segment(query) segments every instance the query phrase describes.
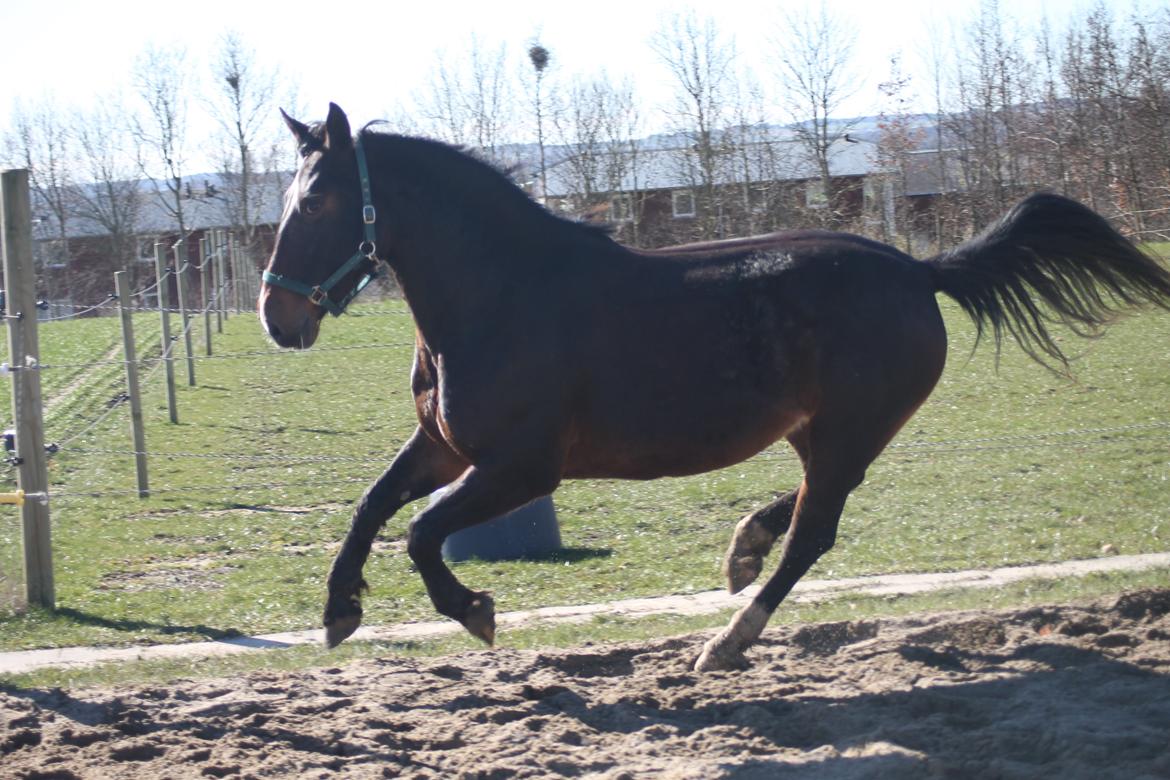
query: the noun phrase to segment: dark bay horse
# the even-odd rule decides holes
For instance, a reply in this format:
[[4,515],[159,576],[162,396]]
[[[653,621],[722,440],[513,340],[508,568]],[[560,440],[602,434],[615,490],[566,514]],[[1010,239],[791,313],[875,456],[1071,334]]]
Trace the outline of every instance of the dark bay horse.
[[565,477],[645,479],[698,473],[735,464],[785,437],[805,466],[802,484],[738,522],[726,557],[725,574],[733,593],[755,580],[772,545],[783,536],[781,561],[753,601],[705,646],[696,669],[736,668],[783,598],[816,560],[833,546],[843,505],[870,465],[931,392],[943,369],[948,341],[935,294],[951,295],[997,343],[1008,332],[1034,359],[1059,369],[1066,361],[1048,327],[1058,323],[1092,336],[1121,308],[1150,302],[1170,308],[1170,275],[1087,207],[1055,194],[1033,194],[968,243],[924,261],[858,236],[807,230],[644,253],[619,245],[602,230],[560,218],[538,206],[493,167],[437,142],[364,129],[354,138],[345,114],[332,104],[326,122],[309,126],[285,116],[301,152],[258,303],[269,336],[283,347],[311,347],[326,312],[338,314],[383,262],[399,281],[418,328],[411,383],[420,424],[389,467],[362,496],[330,574],[324,620],[330,646],[345,640],[360,624],[364,565],[378,530],[403,506],[453,482],[453,486],[409,523],[408,550],[436,609],[490,644],[496,631],[492,598],[461,585],[441,559],[440,546],[449,534],[495,517],[555,490]]

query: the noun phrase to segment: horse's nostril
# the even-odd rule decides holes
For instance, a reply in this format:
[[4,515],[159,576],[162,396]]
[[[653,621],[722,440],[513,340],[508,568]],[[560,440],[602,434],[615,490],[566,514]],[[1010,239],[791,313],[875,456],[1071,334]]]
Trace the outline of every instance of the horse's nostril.
[[271,323],[267,323],[268,327],[268,332],[271,338],[278,341],[280,340],[282,333],[281,329],[276,325]]

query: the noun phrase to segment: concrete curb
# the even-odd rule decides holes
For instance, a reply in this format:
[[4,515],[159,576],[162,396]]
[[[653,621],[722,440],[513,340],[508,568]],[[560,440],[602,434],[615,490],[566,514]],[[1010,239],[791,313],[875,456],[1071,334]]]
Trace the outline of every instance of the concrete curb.
[[[861,595],[906,595],[951,588],[992,588],[1027,579],[1050,579],[1120,571],[1137,571],[1154,568],[1170,568],[1170,553],[1156,553],[949,573],[900,574],[830,580],[812,580],[798,583],[788,600],[815,602],[849,593]],[[314,629],[203,642],[112,648],[88,647],[60,648],[0,653],[0,674],[22,673],[48,667],[65,668],[119,662],[177,658],[210,657],[323,643],[322,629]],[[690,615],[707,614],[744,606],[759,589],[754,586],[735,596],[722,591],[709,591],[696,594],[621,600],[589,605],[553,607],[498,614],[497,627],[504,628],[540,623],[584,622],[598,615],[641,617],[661,614]],[[387,627],[361,627],[354,635],[354,639],[396,641],[428,638],[459,632],[463,628],[450,620],[399,624]]]

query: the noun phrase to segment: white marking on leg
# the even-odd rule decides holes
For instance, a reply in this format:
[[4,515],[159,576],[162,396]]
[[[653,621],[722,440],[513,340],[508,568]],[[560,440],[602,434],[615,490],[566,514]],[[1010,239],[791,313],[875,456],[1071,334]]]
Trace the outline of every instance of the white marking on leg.
[[776,538],[757,518],[754,513],[742,519],[737,525],[724,563],[724,573],[727,578],[730,592],[737,593],[741,591],[754,581],[760,573],[764,558],[770,550]]
[[770,549],[776,538],[758,519],[755,515],[751,514],[743,518],[737,525],[734,535],[734,543],[741,553],[757,553]]
[[753,601],[737,613],[727,627],[706,644],[694,667],[698,671],[711,671],[741,668],[747,665],[743,650],[758,639],[771,614],[759,602]]

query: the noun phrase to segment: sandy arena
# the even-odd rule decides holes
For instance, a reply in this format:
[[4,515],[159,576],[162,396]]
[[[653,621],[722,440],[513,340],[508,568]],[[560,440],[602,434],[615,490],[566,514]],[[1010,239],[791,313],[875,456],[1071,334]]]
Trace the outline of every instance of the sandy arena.
[[394,658],[294,673],[257,672],[248,676],[134,689],[0,690],[0,776],[16,778],[508,778],[514,777],[677,778],[1147,778],[1170,777],[1170,590],[1156,590],[1080,605],[1004,611],[975,611],[773,629],[751,653],[753,668],[737,673],[696,674],[689,669],[706,635],[698,634],[643,643],[544,652],[492,650],[428,660]]

